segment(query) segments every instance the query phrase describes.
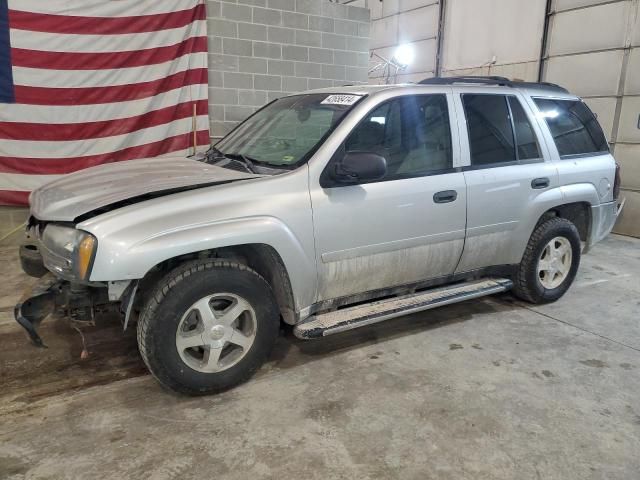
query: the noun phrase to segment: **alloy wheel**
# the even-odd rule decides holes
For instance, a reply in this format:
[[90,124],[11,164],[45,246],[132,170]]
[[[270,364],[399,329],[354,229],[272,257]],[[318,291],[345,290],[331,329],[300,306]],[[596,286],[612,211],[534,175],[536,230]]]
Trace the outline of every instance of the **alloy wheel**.
[[181,358],[190,368],[203,373],[216,373],[230,368],[238,363],[247,353],[255,340],[257,325],[255,312],[248,301],[239,295],[227,293],[220,293],[207,296],[199,300],[186,310],[179,323],[175,340],[177,350]]
[[560,286],[569,274],[571,267],[573,254],[571,245],[568,239],[558,236],[549,241],[542,251],[538,261],[537,270],[539,279],[542,285],[546,289],[551,290]]

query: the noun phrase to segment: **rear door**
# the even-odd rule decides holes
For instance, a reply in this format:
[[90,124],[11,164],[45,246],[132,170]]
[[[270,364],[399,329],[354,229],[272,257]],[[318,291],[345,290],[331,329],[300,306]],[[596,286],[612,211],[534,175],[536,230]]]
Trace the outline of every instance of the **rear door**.
[[527,105],[516,92],[505,94],[492,94],[472,92],[456,95],[459,110],[466,120],[466,132],[461,132],[461,141],[468,164],[463,170],[467,186],[467,230],[464,251],[456,272],[464,272],[490,266],[518,263],[522,254],[521,247],[523,238],[529,236],[530,212],[539,196],[544,196],[560,183],[556,167],[551,161],[545,161],[540,127]]

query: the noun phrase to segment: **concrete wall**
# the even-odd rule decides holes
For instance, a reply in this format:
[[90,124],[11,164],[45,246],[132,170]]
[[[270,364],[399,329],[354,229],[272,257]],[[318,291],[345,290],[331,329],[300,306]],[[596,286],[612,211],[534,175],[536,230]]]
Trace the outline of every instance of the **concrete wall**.
[[215,1],[209,0],[207,4],[208,12],[209,59],[209,93],[211,134],[215,139],[223,136],[240,121],[264,104],[288,93],[323,87],[367,82],[369,42],[369,10],[358,6],[334,4],[326,0],[241,0]]
[[549,37],[543,79],[562,84],[585,99],[598,116],[612,145],[615,158],[622,164],[623,194],[627,199],[627,205],[616,227],[617,232],[640,237],[640,2],[636,0],[605,1],[601,0],[554,0],[549,25]]

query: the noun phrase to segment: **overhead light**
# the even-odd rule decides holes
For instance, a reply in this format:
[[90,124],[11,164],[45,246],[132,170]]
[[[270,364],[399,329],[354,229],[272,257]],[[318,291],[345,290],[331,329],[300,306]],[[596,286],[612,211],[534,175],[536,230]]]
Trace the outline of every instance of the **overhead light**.
[[410,44],[404,44],[397,47],[394,54],[393,60],[400,65],[405,67],[410,65],[414,61],[415,55],[414,47]]

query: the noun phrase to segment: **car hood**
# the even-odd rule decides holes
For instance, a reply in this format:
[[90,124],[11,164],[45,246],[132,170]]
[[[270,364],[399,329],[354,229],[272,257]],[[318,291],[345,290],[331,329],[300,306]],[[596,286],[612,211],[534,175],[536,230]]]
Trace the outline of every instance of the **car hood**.
[[94,167],[61,177],[35,190],[30,197],[31,214],[40,221],[72,221],[81,215],[111,206],[116,207],[123,202],[126,204],[180,191],[245,179],[261,177],[250,173],[219,167],[183,157],[164,157],[118,162]]

